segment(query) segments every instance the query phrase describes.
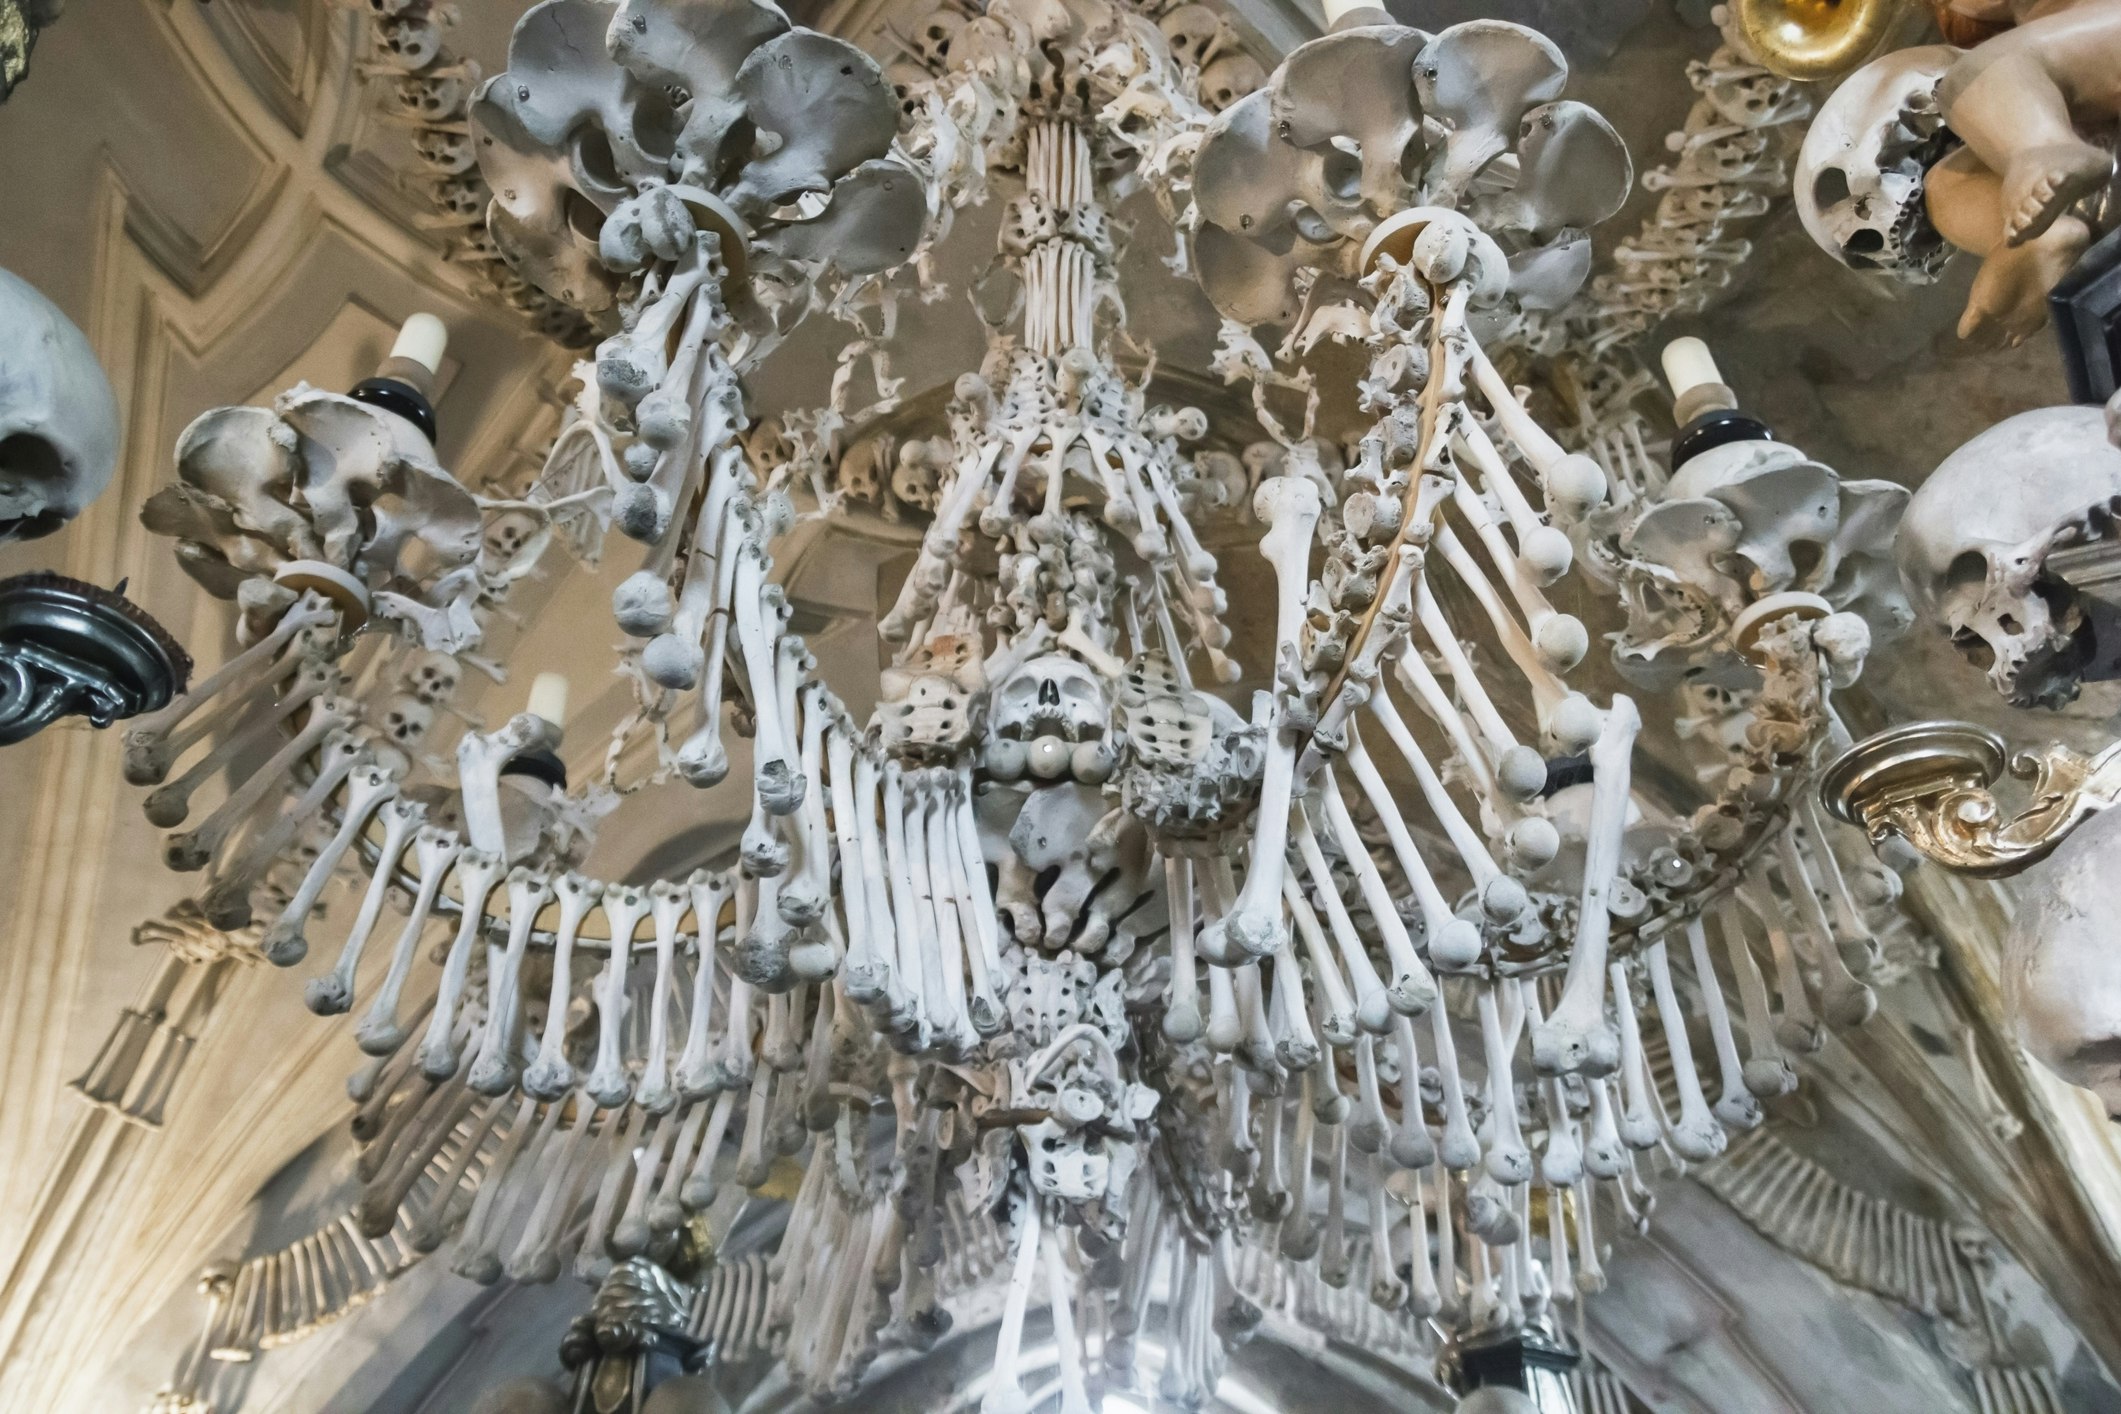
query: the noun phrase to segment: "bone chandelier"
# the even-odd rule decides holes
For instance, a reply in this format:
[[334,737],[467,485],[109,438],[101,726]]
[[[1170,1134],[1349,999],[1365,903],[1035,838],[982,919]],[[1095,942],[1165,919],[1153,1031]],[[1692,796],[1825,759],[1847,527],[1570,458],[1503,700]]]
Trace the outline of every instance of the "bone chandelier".
[[[542,0],[469,110],[492,242],[519,278],[603,330],[541,479],[517,499],[469,490],[435,461],[428,402],[440,332],[416,321],[379,377],[346,397],[306,387],[196,421],[145,516],[202,584],[238,605],[243,652],[127,733],[126,767],[212,926],[258,935],[320,1015],[355,1014],[364,1242],[401,1224],[471,1278],[602,1282],[567,1357],[576,1393],[512,1386],[495,1408],[707,1409],[701,1368],[770,1349],[805,1391],[844,1396],[879,1357],[938,1340],[954,1284],[1007,1282],[985,1414],[1045,1407],[1024,1374],[1026,1311],[1048,1306],[1067,1414],[1129,1387],[1197,1408],[1269,1305],[1434,1351],[1461,1390],[1492,1383],[1498,1342],[1539,1409],[1565,1408],[1563,1309],[1603,1286],[1601,1231],[1648,1222],[1645,1161],[1705,1161],[1796,1081],[1788,1056],[1871,1013],[1865,910],[1890,899],[1891,874],[1834,854],[1806,786],[1842,733],[1829,697],[1907,616],[1884,557],[1905,493],[1836,477],[1746,420],[1697,345],[1670,357],[1684,427],[1670,472],[1623,445],[1567,450],[1507,371],[1566,349],[1590,238],[1630,189],[1630,157],[1542,35],[1494,20],[1425,33],[1361,9],[1263,75],[1210,10],[1095,0],[996,0],[976,19],[939,14],[892,72],[758,0]],[[881,493],[852,432],[891,403],[895,299],[941,279],[979,284],[988,351],[893,477],[928,513],[916,560],[879,627],[893,654],[874,716],[855,721],[791,624],[772,558],[784,533]],[[612,527],[647,549],[613,603],[635,705],[587,782],[560,764],[564,683],[443,754],[456,691],[523,577],[556,552],[594,563]],[[1171,224],[1175,257],[1223,316],[1218,371],[1249,385],[1267,447],[1244,461],[1216,447],[1207,416],[1156,401],[1117,289],[1118,195],[1144,188]],[[600,821],[649,781],[750,794],[735,858],[676,877],[626,882],[581,872]],[[1591,644],[1560,590],[1626,618],[1613,662],[1659,702],[1688,682],[1704,795],[1690,819],[1647,815],[1630,797],[1638,706],[1569,685]],[[806,317],[852,326],[828,406],[754,426],[745,380]],[[223,1282],[204,1349],[333,1298],[322,1255],[299,1283]],[[1275,585],[1272,643],[1233,643],[1222,579],[1254,537]],[[1361,430],[1346,448],[1318,434],[1319,360],[1336,343],[1358,351]],[[778,1249],[762,1265],[711,1250],[747,1190],[790,1199]],[[990,273],[935,268],[953,212],[991,197],[1005,205]],[[318,905],[352,876],[325,950]],[[1315,1296],[1353,1286],[1378,1312]],[[1244,712],[1218,696],[1251,669]]]

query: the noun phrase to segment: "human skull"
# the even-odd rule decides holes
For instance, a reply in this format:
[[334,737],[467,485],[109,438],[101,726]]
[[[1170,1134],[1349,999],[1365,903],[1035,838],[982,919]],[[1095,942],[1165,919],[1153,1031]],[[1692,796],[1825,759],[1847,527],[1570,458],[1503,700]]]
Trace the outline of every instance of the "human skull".
[[439,33],[434,24],[424,17],[402,14],[387,21],[381,26],[380,47],[386,61],[411,72],[426,68],[439,56],[441,44]]
[[889,449],[882,439],[870,438],[856,443],[845,450],[838,460],[836,471],[836,485],[841,494],[853,500],[872,505],[879,504],[883,497],[879,462],[888,457]]
[[1931,223],[1925,205],[1926,171],[1957,142],[1943,124],[1936,97],[1938,83],[1960,52],[1948,46],[1930,44],[1891,52],[1858,70],[1825,101],[1808,132],[1797,159],[1792,189],[1802,224],[1818,246],[1852,268],[1883,271],[1910,283],[1934,280],[1951,250]]
[[1688,66],[1689,80],[1724,119],[1747,128],[1761,127],[1774,117],[1791,90],[1790,81],[1768,71],[1748,68],[1722,69],[1696,60]]
[[118,410],[108,382],[85,337],[57,307],[20,278],[0,269],[0,543],[50,534],[77,514],[109,484],[120,444]]
[[2093,647],[2088,621],[2072,590],[2045,571],[2049,554],[2060,547],[2110,537],[2121,506],[2121,453],[2108,438],[2101,408],[2061,405],[2022,413],[1993,426],[1952,452],[1910,499],[1894,549],[1900,573],[1919,617],[1943,629],[1977,666],[1985,666],[1995,689],[2014,705],[2059,707],[2074,698]]
[[539,536],[546,527],[538,516],[528,512],[511,510],[499,514],[486,527],[482,538],[481,573],[494,576],[507,575],[516,568],[517,561]]
[[892,494],[901,502],[921,510],[932,510],[935,506],[943,472],[953,464],[951,444],[943,438],[910,439],[901,446],[891,480]]
[[1163,15],[1157,22],[1175,61],[1182,66],[1200,69],[1205,67],[1217,51],[1222,30],[1222,19],[1206,5],[1189,3],[1180,5]]
[[413,142],[418,155],[432,170],[452,175],[465,173],[473,167],[477,154],[468,134],[435,128],[419,130],[414,136]]
[[994,734],[1010,740],[1029,740],[1043,736],[1056,736],[1073,743],[1102,737],[1107,717],[1104,688],[1096,674],[1072,656],[1055,652],[1031,660],[1002,684],[996,694],[991,715]]
[[437,179],[429,189],[430,199],[443,214],[457,218],[483,220],[486,209],[491,200],[491,192],[477,174],[458,174]]
[[439,706],[451,701],[461,680],[462,667],[454,657],[438,652],[422,652],[401,679],[408,691],[421,702],[429,706]]
[[2121,955],[2113,946],[2112,921],[2121,906],[2121,808],[2095,814],[2066,838],[2051,857],[2028,872],[2005,946],[2002,981],[2005,1013],[2020,1042],[2046,1067],[2069,1083],[2095,1091],[2111,1117],[2121,1121]]
[[1250,55],[1242,52],[1229,52],[1216,57],[1202,69],[1198,85],[1201,101],[1212,112],[1221,112],[1262,87],[1266,81],[1266,74],[1259,62]]
[[395,87],[394,98],[401,111],[411,117],[437,122],[461,117],[476,81],[477,71],[474,67],[468,70],[455,70],[426,75],[414,75],[399,80]]
[[948,9],[938,9],[926,17],[914,31],[908,42],[915,57],[930,68],[939,71],[948,65],[952,42],[965,25],[964,17]]
[[383,703],[382,728],[391,741],[402,747],[418,746],[425,740],[433,727],[435,716],[433,707],[410,693],[393,695]]

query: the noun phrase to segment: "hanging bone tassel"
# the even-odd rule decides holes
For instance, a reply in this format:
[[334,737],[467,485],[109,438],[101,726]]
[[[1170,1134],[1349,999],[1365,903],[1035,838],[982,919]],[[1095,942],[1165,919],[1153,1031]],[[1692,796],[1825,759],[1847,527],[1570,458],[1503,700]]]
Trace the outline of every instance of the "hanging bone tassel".
[[1681,1107],[1679,1119],[1669,1127],[1668,1135],[1674,1151],[1689,1162],[1704,1162],[1721,1151],[1727,1136],[1716,1119],[1702,1089],[1685,1023],[1686,1018],[1673,985],[1664,938],[1660,938],[1644,951],[1644,963],[1652,984],[1656,1004],[1673,1069]]
[[1586,850],[1580,918],[1561,999],[1532,1040],[1534,1063],[1543,1074],[1556,1075],[1580,1071],[1593,1077],[1611,1074],[1620,1065],[1620,1044],[1605,1016],[1607,948],[1611,925],[1609,902],[1619,863],[1629,801],[1631,753],[1641,722],[1631,699],[1616,696],[1589,751],[1593,775],[1593,799]]
[[[223,715],[241,716],[241,704],[267,684],[284,679],[292,666],[282,655],[300,634],[336,625],[339,613],[320,594],[306,593],[280,617],[271,631],[248,646],[163,709],[133,718],[125,731],[125,780],[134,785],[160,784],[170,768],[189,747],[224,725]],[[221,708],[180,732],[186,720],[219,698]],[[311,649],[305,642],[287,656],[298,659]]]
[[509,930],[505,947],[497,956],[489,949],[485,1027],[467,1082],[474,1091],[491,1096],[503,1094],[515,1086],[520,1060],[517,1034],[523,1003],[520,995],[522,966],[533,925],[553,894],[547,877],[518,866],[508,874]]
[[[1268,711],[1269,747],[1244,887],[1220,929],[1233,949],[1254,960],[1275,952],[1286,935],[1282,917],[1281,884],[1298,739],[1285,698],[1298,687],[1279,675],[1301,674],[1303,599],[1308,583],[1312,535],[1321,511],[1317,486],[1302,478],[1280,477],[1263,482],[1255,497],[1254,514],[1269,529],[1260,546],[1275,570],[1277,586],[1276,669],[1282,683]],[[1220,942],[1203,939],[1202,952],[1213,961],[1226,961]]]
[[401,859],[424,821],[425,807],[397,797],[397,780],[373,766],[354,773],[345,822],[318,857],[292,899],[261,941],[261,949],[274,959],[298,960],[308,951],[303,929],[337,863],[371,816],[379,813],[385,831],[375,868],[333,971],[310,981],[305,988],[305,1003],[319,1015],[340,1015],[351,1008],[359,963],[380,916]]
[[434,1008],[420,1052],[422,1071],[436,1080],[454,1073],[457,1063],[455,1028],[459,1005],[466,990],[473,949],[486,928],[486,902],[507,869],[501,857],[471,848],[459,855],[455,871],[462,899],[459,926],[444,961]]
[[524,1092],[542,1100],[555,1101],[572,1088],[576,1076],[564,1050],[573,988],[573,955],[581,927],[596,906],[604,886],[573,871],[563,874],[553,885],[561,913],[551,958],[552,976],[543,1030],[537,1055],[521,1077]]
[[[419,943],[444,884],[464,849],[455,833],[423,825],[415,837],[415,854],[420,883],[413,907],[395,945],[388,971],[356,1032],[357,1045],[369,1055],[391,1055],[403,1044],[407,1033],[399,1018],[400,999]],[[385,888],[384,876],[378,876],[371,888]]]
[[614,1109],[625,1105],[633,1090],[623,1051],[624,1028],[629,1007],[627,983],[634,936],[640,922],[650,914],[653,906],[646,891],[632,886],[607,886],[600,902],[610,930],[609,953],[592,989],[599,1023],[594,1067],[582,1087],[601,1109]]

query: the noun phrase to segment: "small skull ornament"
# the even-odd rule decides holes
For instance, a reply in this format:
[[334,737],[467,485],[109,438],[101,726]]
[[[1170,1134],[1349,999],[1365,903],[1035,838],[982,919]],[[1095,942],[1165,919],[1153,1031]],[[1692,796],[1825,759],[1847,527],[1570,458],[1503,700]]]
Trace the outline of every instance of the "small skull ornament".
[[111,480],[119,445],[119,414],[109,384],[84,335],[57,307],[19,277],[0,269],[0,543],[48,535],[79,513]]
[[422,703],[431,707],[443,705],[452,699],[461,681],[462,668],[456,659],[446,654],[431,651],[420,653],[401,679],[408,692]]
[[1952,452],[1909,501],[1895,549],[1899,569],[1918,617],[1946,631],[1971,660],[1985,668],[1996,691],[2015,705],[2059,707],[2076,697],[2093,647],[2087,620],[2074,592],[2048,571],[2048,557],[2057,548],[2112,537],[2121,507],[2121,451],[2109,438],[2102,408],[2062,405],[2022,413],[1993,426]]
[[501,513],[486,525],[482,538],[479,569],[486,577],[507,579],[518,577],[537,557],[543,546],[547,525],[541,517],[525,511],[512,510]]
[[1793,179],[1793,194],[1803,225],[1818,246],[1852,268],[1883,271],[1910,282],[1925,283],[1935,278],[1951,251],[1930,221],[1925,206],[1926,170],[1955,143],[1937,108],[1937,85],[1960,51],[1933,44],[1896,51],[1856,72],[1823,104],[1802,145]]
[[395,695],[383,702],[381,724],[388,738],[399,747],[415,747],[423,743],[431,731],[435,720],[434,708],[419,698],[408,693]]
[[1208,63],[1200,72],[1199,91],[1202,102],[1212,112],[1219,113],[1259,89],[1267,80],[1266,72],[1251,55],[1240,52],[1225,52]]
[[1103,736],[1107,714],[1104,687],[1095,673],[1071,655],[1055,653],[1032,659],[1001,685],[994,698],[992,725],[995,735],[1023,741],[1050,734],[1072,743]]

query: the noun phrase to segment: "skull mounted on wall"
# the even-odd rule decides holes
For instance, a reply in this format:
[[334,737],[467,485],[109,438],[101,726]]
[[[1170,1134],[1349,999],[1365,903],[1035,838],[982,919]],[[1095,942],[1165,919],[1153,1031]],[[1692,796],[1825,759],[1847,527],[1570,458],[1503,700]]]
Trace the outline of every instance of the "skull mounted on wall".
[[120,446],[118,409],[106,377],[82,332],[52,303],[22,279],[0,269],[0,543],[48,535],[73,518],[109,484]]
[[2102,408],[2061,406],[2028,411],[1993,426],[1955,450],[1918,489],[1908,504],[1894,548],[1900,571],[1918,617],[1945,631],[2012,705],[2058,707],[2075,698],[2095,649],[2083,602],[2050,568],[2049,558],[2056,550],[2110,538],[2121,509],[2121,450],[2110,440]]

